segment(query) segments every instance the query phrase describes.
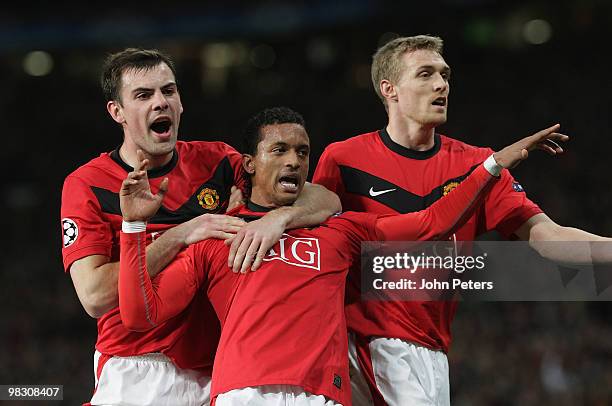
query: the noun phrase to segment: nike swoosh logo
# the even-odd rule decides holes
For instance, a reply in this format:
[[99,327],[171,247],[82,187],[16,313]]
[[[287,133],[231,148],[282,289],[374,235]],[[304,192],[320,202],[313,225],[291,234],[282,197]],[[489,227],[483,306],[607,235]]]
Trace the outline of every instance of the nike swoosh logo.
[[397,190],[395,188],[391,189],[376,191],[375,192],[372,186],[369,190],[369,192],[370,196],[374,197],[390,192]]

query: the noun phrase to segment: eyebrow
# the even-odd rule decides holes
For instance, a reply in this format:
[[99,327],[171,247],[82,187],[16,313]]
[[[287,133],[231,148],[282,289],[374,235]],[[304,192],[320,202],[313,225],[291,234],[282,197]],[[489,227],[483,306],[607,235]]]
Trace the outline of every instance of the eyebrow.
[[[274,143],[269,147],[283,146],[281,147],[290,147],[290,144],[282,141],[279,141]],[[296,146],[295,145],[295,149],[300,149],[307,148],[309,151],[310,149],[310,145],[308,144],[300,144]]]
[[[150,92],[154,90],[153,88],[141,87],[135,89],[131,92],[132,94],[140,92]],[[162,86],[161,85],[161,89],[166,89],[170,87],[175,87],[177,86],[175,82],[170,82],[166,84]]]
[[[417,68],[417,71],[426,70],[437,70],[436,66],[430,65],[422,65]],[[444,72],[449,73],[451,72],[451,68],[447,65],[443,65],[445,66],[441,69]]]

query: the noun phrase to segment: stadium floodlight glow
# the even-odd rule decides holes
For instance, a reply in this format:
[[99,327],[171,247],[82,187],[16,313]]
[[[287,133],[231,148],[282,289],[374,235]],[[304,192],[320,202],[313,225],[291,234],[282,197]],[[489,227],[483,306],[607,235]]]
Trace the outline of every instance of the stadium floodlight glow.
[[541,19],[533,19],[535,20],[528,21],[523,27],[522,33],[523,37],[526,42],[531,44],[538,45],[543,44],[549,41],[552,35],[552,28],[549,22]]
[[28,53],[25,57],[23,61],[23,68],[26,73],[32,76],[40,77],[48,75],[51,71],[53,67],[53,59],[49,53],[42,51],[33,51]]
[[246,50],[244,44],[237,42],[239,43],[212,43],[203,47],[201,55],[205,66],[208,68],[218,69],[219,68],[226,68],[242,64],[246,58]]
[[232,62],[232,52],[231,48],[228,44],[222,43],[215,43],[207,45],[203,48],[202,55],[205,65],[210,68],[224,68],[229,66]]

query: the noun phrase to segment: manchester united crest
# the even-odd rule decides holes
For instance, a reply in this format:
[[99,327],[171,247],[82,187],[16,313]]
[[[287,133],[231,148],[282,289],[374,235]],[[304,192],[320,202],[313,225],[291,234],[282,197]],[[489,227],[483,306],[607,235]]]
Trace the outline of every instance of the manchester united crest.
[[209,188],[205,188],[200,191],[197,197],[199,203],[204,209],[209,210],[213,210],[217,208],[219,204],[219,196],[216,190]]
[[459,184],[460,183],[454,181],[444,185],[443,190],[443,196],[445,196],[458,186]]

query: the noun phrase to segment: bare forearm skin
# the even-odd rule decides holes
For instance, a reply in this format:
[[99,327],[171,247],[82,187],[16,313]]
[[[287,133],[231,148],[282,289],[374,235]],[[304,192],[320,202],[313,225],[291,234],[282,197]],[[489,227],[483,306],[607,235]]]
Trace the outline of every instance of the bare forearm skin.
[[342,209],[339,197],[334,193],[320,185],[306,183],[303,191],[293,205],[279,208],[274,211],[279,217],[279,221],[283,221],[286,229],[292,229],[318,225],[325,221],[332,215],[341,211]]

